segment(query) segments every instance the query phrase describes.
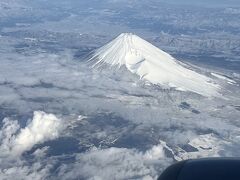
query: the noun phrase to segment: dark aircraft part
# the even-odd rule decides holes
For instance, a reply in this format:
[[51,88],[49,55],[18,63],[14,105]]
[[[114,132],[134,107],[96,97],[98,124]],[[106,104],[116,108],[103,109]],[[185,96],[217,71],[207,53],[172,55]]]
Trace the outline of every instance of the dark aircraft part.
[[222,158],[212,158],[210,159],[188,160],[176,163],[177,164],[172,165],[166,169],[158,179],[159,180],[240,180],[240,159]]

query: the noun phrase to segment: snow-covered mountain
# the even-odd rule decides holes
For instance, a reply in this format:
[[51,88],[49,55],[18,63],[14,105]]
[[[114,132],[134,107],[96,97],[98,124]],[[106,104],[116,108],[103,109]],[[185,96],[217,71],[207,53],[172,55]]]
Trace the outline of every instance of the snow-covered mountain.
[[142,79],[146,80],[154,84],[158,84],[165,88],[174,88],[181,91],[190,91],[208,97],[214,97],[219,96],[219,90],[222,88],[217,84],[211,78],[197,72],[193,70],[190,66],[178,61],[170,55],[156,47],[150,43],[144,40],[136,35],[129,33],[123,33],[113,40],[107,44],[100,48],[96,50],[90,60],[94,62],[93,67],[100,67],[105,64],[112,66],[120,67],[124,66],[133,73],[138,75]]

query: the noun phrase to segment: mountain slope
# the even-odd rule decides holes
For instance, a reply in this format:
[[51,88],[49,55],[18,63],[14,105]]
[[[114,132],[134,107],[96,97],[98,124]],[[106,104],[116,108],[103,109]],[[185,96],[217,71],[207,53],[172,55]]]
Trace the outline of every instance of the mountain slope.
[[188,68],[188,66],[184,64],[179,62],[170,55],[156,47],[148,42],[133,34],[127,33],[123,33],[113,40],[101,48],[97,49],[90,60],[94,60],[94,64],[93,67],[99,67],[105,64],[112,66],[118,66],[119,68],[122,66],[126,66],[127,69],[133,73],[139,75],[141,79],[143,79],[155,84],[161,85],[165,88],[175,88],[181,91],[190,91],[208,97],[215,96],[219,96],[220,86],[214,83],[212,79],[204,75],[198,73]]

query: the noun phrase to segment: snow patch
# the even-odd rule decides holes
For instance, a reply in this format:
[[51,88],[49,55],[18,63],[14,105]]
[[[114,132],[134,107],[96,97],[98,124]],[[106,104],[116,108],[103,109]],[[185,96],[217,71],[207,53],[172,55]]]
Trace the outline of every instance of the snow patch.
[[219,79],[225,80],[230,84],[235,84],[236,82],[235,81],[230,79],[231,78],[228,78],[225,76],[215,73],[211,73],[211,75]]
[[179,154],[177,155],[179,160],[193,159],[197,158],[210,157],[219,157],[221,156],[220,153],[222,149],[222,145],[230,144],[228,143],[230,142],[220,139],[213,134],[212,133],[210,134],[201,135],[197,137],[192,139],[188,144],[193,147],[197,149],[199,151],[193,152],[186,152],[183,150],[179,148]]

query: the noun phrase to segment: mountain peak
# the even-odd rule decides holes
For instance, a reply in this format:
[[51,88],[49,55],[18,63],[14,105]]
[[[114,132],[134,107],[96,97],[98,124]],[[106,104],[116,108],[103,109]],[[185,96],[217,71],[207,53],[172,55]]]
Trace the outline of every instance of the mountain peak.
[[122,33],[117,37],[126,36],[137,36],[135,34],[131,33]]
[[98,67],[104,64],[108,64],[110,66],[117,66],[119,67],[124,66],[133,73],[138,75],[142,79],[146,80],[154,84],[160,85],[164,87],[174,88],[181,91],[189,91],[197,93],[204,96],[218,96],[220,87],[214,83],[212,79],[202,74],[196,72],[190,69],[190,67],[178,61],[170,55],[145,40],[134,34],[130,33],[122,33],[117,37],[113,40],[100,48],[96,50],[91,59],[94,60],[94,67]]

